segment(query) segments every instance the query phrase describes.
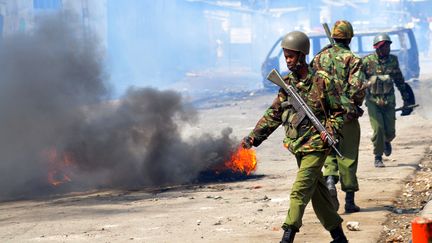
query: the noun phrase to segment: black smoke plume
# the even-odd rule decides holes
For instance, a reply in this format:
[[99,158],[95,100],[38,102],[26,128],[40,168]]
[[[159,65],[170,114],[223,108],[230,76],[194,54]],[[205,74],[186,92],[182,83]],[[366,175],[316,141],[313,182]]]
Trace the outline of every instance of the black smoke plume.
[[110,97],[110,87],[107,83],[107,77],[103,64],[103,52],[99,51],[97,39],[85,34],[80,27],[73,24],[73,18],[62,14],[39,18],[32,32],[17,34],[3,38],[0,49],[0,200],[17,197],[27,197],[58,192],[47,180],[47,175],[54,165],[49,159],[54,150],[58,158],[64,156],[73,162],[62,169],[56,179],[63,178],[61,173],[67,173],[72,181],[62,187],[65,192],[70,190],[96,188],[125,188],[145,186],[155,186],[190,182],[202,171],[225,160],[237,142],[229,137],[231,129],[224,130],[219,137],[204,135],[183,140],[181,133],[183,125],[196,123],[197,112],[182,101],[182,97],[174,91],[160,91],[149,88],[131,88],[118,100],[113,101]]

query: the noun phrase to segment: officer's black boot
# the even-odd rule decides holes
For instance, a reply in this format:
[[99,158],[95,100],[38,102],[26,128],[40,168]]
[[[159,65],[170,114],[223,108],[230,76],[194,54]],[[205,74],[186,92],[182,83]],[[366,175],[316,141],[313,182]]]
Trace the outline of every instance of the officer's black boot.
[[375,157],[374,166],[378,168],[382,167],[386,167],[385,166],[382,160],[382,156],[380,155],[375,155]]
[[354,201],[355,193],[356,192],[346,192],[345,205],[345,213],[352,213],[359,212],[360,210],[360,208],[356,205]]
[[284,229],[284,232],[281,240],[280,243],[293,243],[295,235],[298,230],[295,229],[295,228],[287,226],[286,227],[285,225],[281,227]]
[[392,147],[390,142],[385,142],[384,147],[384,155],[386,156],[390,156],[392,152]]
[[333,204],[337,212],[339,208],[339,202],[337,196],[337,190],[335,186],[335,185],[337,182],[337,180],[335,176],[327,176],[326,179],[326,185],[330,193]]
[[348,241],[345,235],[344,234],[343,230],[341,225],[340,224],[337,228],[330,231],[331,236],[333,240],[329,243],[348,243]]

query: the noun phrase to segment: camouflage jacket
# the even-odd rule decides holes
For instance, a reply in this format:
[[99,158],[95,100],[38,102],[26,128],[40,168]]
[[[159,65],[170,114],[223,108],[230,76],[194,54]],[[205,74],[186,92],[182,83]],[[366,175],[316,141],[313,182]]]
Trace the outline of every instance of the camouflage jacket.
[[320,51],[314,58],[311,65],[315,70],[322,70],[334,76],[337,88],[341,96],[342,102],[347,110],[346,113],[353,117],[359,117],[364,113],[360,107],[365,97],[365,93],[363,88],[364,74],[362,71],[362,64],[361,59],[350,51],[349,47],[337,43],[333,46],[329,46]]
[[[302,152],[323,151],[328,149],[328,145],[321,140],[319,133],[306,116],[302,121],[294,108],[290,105],[291,99],[283,89],[280,89],[277,96],[270,107],[266,110],[263,116],[258,122],[250,135],[254,140],[254,145],[257,146],[282,124],[285,129],[285,133],[284,146],[294,153]],[[287,84],[291,84],[297,91],[313,112],[318,119],[324,124],[328,131],[336,137],[340,130],[343,124],[343,115],[344,109],[341,104],[339,96],[334,84],[326,73],[322,71],[316,73],[309,67],[308,75],[304,80],[300,80],[292,73],[288,74],[284,79]],[[284,105],[281,104],[287,101]]]
[[409,99],[409,94],[406,89],[406,84],[403,76],[400,70],[398,60],[396,56],[390,54],[386,59],[380,59],[376,53],[367,55],[363,59],[363,66],[364,72],[368,81],[367,100],[376,104],[380,103],[384,105],[388,105],[393,107],[396,105],[393,82],[401,93],[402,98],[405,102],[405,100]]

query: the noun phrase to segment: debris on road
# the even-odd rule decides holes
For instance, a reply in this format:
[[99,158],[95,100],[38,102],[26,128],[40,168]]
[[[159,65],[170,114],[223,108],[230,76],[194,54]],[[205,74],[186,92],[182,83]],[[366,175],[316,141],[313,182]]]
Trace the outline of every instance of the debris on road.
[[392,243],[401,242],[407,243],[411,238],[411,220],[420,214],[426,204],[431,200],[432,190],[431,186],[432,182],[432,151],[429,150],[419,165],[417,170],[414,175],[409,177],[398,197],[395,200],[393,205],[384,206],[390,213],[381,233],[380,242]]
[[360,227],[359,224],[361,223],[354,221],[349,221],[346,226],[348,230],[353,231],[360,231]]

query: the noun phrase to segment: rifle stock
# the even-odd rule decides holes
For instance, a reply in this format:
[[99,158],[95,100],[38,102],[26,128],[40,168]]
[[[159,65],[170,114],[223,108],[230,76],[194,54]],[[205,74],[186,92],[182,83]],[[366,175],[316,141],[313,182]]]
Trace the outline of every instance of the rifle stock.
[[340,157],[343,157],[339,150],[335,147],[338,141],[333,138],[328,132],[305,102],[291,85],[286,84],[283,79],[280,75],[277,70],[274,69],[268,74],[267,79],[280,87],[286,91],[289,96],[293,98],[293,106],[295,110],[303,116],[303,114],[307,116],[319,133],[325,132],[327,138],[327,142],[334,150]]

